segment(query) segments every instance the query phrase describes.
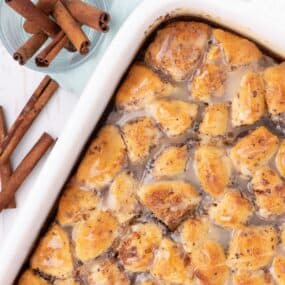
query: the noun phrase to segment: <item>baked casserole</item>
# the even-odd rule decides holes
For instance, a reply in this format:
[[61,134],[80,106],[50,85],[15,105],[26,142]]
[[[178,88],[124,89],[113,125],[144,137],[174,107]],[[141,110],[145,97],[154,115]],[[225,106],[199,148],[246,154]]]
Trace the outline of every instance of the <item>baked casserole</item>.
[[141,56],[132,64],[115,95],[115,105],[106,122],[93,139],[75,172],[66,185],[60,198],[55,219],[39,242],[18,281],[18,285],[170,285],[205,284],[216,285],[231,284],[240,285],[285,284],[285,227],[283,223],[285,215],[285,142],[284,138],[285,114],[285,64],[279,64],[260,50],[253,42],[232,33],[201,22],[173,21],[158,29]]

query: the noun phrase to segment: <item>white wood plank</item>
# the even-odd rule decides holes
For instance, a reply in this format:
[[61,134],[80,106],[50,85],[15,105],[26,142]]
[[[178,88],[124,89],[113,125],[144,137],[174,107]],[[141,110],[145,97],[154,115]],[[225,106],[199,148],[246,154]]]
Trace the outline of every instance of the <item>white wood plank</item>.
[[[9,126],[13,121],[43,77],[43,74],[32,71],[20,66],[13,60],[0,43],[0,105],[3,105]],[[78,99],[78,96],[60,89],[39,116],[13,155],[12,162],[15,167],[45,130],[55,137],[59,136]],[[29,192],[34,180],[45,160],[44,157],[19,190],[16,197],[17,201],[18,209],[7,210],[0,213],[0,252],[5,236],[13,223],[14,219],[18,213],[22,203]]]

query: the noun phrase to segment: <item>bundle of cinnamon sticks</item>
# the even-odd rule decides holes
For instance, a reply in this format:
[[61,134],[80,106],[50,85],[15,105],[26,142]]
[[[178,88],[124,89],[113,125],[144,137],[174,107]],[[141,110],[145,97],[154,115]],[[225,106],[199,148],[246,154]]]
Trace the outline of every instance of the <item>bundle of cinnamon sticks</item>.
[[10,157],[41,111],[55,93],[58,88],[58,84],[48,76],[46,76],[35,91],[9,130],[7,132],[3,108],[0,106],[0,180],[1,184],[0,201],[0,212],[4,209],[17,207],[14,197],[16,192],[36,165],[46,152],[50,146],[54,143],[54,139],[49,134],[44,133],[19,164],[14,171],[11,166]]
[[[14,53],[14,59],[23,65],[30,59],[40,50],[35,59],[36,65],[40,67],[48,67],[63,48],[71,52],[78,51],[81,55],[85,55],[89,52],[90,42],[87,36],[82,29],[82,25],[86,25],[100,32],[107,32],[109,29],[109,24],[110,18],[109,14],[80,0],[40,0],[35,4],[30,0],[4,0],[9,6],[26,19],[23,26],[24,31],[33,35]],[[46,43],[50,37],[50,43]]]

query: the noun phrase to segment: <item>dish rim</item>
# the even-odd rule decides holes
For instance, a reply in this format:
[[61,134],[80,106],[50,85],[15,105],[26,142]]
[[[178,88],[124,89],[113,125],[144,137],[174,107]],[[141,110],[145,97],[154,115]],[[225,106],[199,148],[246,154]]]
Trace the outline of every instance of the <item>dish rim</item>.
[[[0,284],[12,284],[27,256],[37,236],[56,200],[61,191],[62,187],[70,173],[86,143],[93,132],[99,121],[122,77],[149,33],[168,17],[180,16],[184,14],[197,18],[205,19],[232,30],[249,38],[268,48],[277,54],[285,56],[285,46],[280,36],[277,42],[279,30],[275,25],[279,27],[276,19],[267,30],[266,36],[260,38],[263,26],[262,22],[251,22],[251,18],[241,18],[238,24],[232,17],[233,9],[236,16],[249,8],[248,3],[256,3],[256,0],[247,1],[243,0],[236,0],[237,6],[234,10],[230,1],[196,0],[168,0],[158,1],[144,0],[132,13],[122,26],[108,48],[90,79],[67,125],[52,151],[36,181],[32,190],[19,212],[18,216],[10,232],[7,236],[0,257]],[[257,0],[266,8],[267,0]],[[281,14],[279,11],[279,24],[283,23]],[[256,12],[253,5],[251,13]],[[285,3],[279,2],[285,9]],[[129,27],[132,27],[132,33],[129,32]],[[93,96],[95,87],[97,91]],[[46,182],[43,186],[42,180]]]

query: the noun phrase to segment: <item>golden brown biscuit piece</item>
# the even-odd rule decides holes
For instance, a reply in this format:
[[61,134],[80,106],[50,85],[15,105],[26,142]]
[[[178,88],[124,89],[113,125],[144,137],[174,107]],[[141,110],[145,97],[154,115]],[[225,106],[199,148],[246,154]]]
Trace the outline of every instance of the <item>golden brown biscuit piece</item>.
[[145,224],[136,224],[132,226],[129,233],[121,240],[118,251],[119,253],[119,257],[122,262],[124,267],[128,270],[132,272],[142,272],[148,270],[153,260],[155,251],[158,247],[161,241],[162,237],[162,233],[160,228],[156,224],[152,223],[147,223]]
[[198,105],[190,103],[179,100],[174,99],[170,100],[158,99],[150,106],[150,110],[153,116],[162,129],[169,137],[173,137],[181,135],[185,133],[191,127],[196,116],[198,111]]
[[252,181],[251,181],[254,194],[256,199],[256,203],[259,209],[258,214],[264,218],[268,218],[272,215],[280,215],[285,213],[285,184],[277,173],[268,167],[265,166],[255,171]]
[[230,155],[232,161],[236,169],[244,175],[251,175],[260,167],[266,164],[270,160],[277,150],[279,141],[277,136],[273,135],[268,129],[263,126],[259,127],[248,135],[239,140],[236,144],[231,150]]
[[271,268],[271,272],[273,276],[274,279],[278,285],[284,285],[285,283],[285,269],[284,271],[285,265],[285,257],[283,256],[278,256],[274,257]]
[[277,169],[282,176],[285,177],[285,140],[283,140],[280,145],[277,153],[275,162]]
[[234,229],[243,227],[246,223],[253,212],[253,208],[250,202],[245,198],[242,195],[239,191],[228,191],[223,197],[220,201],[216,203],[211,207],[209,211],[209,215],[214,222],[218,225],[228,228],[232,228]]
[[249,226],[235,231],[230,242],[229,253],[227,262],[231,269],[244,271],[249,270],[257,270],[267,265],[271,262],[277,245],[278,239],[277,233],[275,229],[271,226]]
[[284,223],[281,227],[281,243],[284,248],[285,246],[285,225]]
[[128,221],[134,217],[138,212],[139,208],[138,201],[136,196],[136,192],[138,188],[138,182],[131,173],[123,172],[116,177],[110,187],[107,198],[107,206],[114,214],[117,218],[120,223],[124,223]]
[[57,217],[57,221],[62,225],[72,225],[85,219],[87,219],[92,212],[98,208],[99,199],[95,193],[90,191],[83,190],[79,186],[73,185],[68,185],[65,189],[60,199],[58,209]]
[[109,212],[97,212],[92,215],[86,222],[79,223],[74,226],[73,234],[73,238],[75,246],[75,253],[77,258],[82,261],[87,261],[97,257],[109,249],[112,244],[116,238],[118,234],[118,222],[116,218]]
[[231,164],[229,159],[224,149],[213,146],[207,145],[202,145],[196,149],[194,159],[194,163],[196,174],[203,189],[207,193],[214,197],[218,197],[224,193],[230,181],[231,169]]
[[265,273],[263,270],[260,270],[256,271],[250,271],[252,272],[245,271],[241,272],[237,272],[233,274],[233,284],[236,285],[274,285],[272,278],[269,273]]
[[193,276],[192,269],[190,263],[190,258],[181,250],[177,244],[169,239],[164,238],[162,241],[159,248],[156,253],[153,264],[150,271],[155,278],[164,282],[167,284],[174,284],[193,285]]
[[158,284],[156,283],[155,282],[151,280],[146,280],[148,281],[139,281],[136,283],[134,284],[141,285],[154,285]]
[[41,240],[34,253],[30,261],[30,264],[32,268],[40,271],[48,275],[59,278],[65,278],[69,277],[72,273],[73,269],[73,262],[72,258],[71,253],[70,243],[67,235],[61,227],[55,224],[51,226],[51,227]]
[[208,219],[209,218],[202,218],[198,219],[190,218],[185,221],[179,228],[180,238],[181,238],[181,242],[186,252],[191,254],[196,248],[199,248],[208,240],[209,236],[210,225]]
[[190,88],[191,90],[191,95],[193,99],[198,101],[209,102],[212,97],[220,97],[224,95],[224,83],[226,79],[225,73],[223,69],[219,66],[214,64],[206,64],[201,67],[199,72],[194,77]]
[[145,280],[147,281],[139,281],[136,283],[134,284],[141,285],[154,285],[159,284],[154,282],[155,281],[149,280]]
[[154,215],[165,223],[171,229],[176,227],[184,216],[188,213],[192,211],[196,207],[200,200],[199,194],[196,190],[191,184],[181,181],[160,181],[144,185],[140,189],[138,194],[140,199],[144,206],[154,213]]
[[199,132],[204,135],[213,136],[221,136],[226,134],[228,128],[229,118],[229,109],[227,104],[221,103],[217,103],[215,104],[209,105],[205,110],[202,121],[199,128]]
[[150,118],[146,117],[142,117],[134,121],[129,122],[124,125],[122,130],[124,139],[127,146],[129,159],[133,163],[142,163],[149,155],[151,150],[158,142],[160,134],[158,129]]
[[237,126],[253,124],[261,118],[265,112],[266,109],[265,104],[265,99],[264,95],[265,91],[262,77],[259,73],[253,72],[248,72],[242,77],[240,88],[237,94],[234,96],[232,104],[232,122],[233,126]]
[[269,67],[264,71],[264,77],[266,89],[265,97],[268,108],[268,110],[272,115],[276,115],[284,112],[285,110],[285,64],[280,64],[282,65],[277,65]]
[[126,155],[126,150],[125,145],[121,136],[118,128],[112,125],[107,125],[102,128],[97,136],[93,141],[87,151],[77,171],[76,176],[80,183],[82,183],[89,187],[99,189],[99,190],[110,183],[116,175],[123,167],[125,163]]
[[122,109],[129,111],[139,110],[147,106],[152,100],[156,98],[168,96],[174,89],[172,85],[163,81],[159,76],[150,69],[140,64],[134,64],[131,68],[126,78],[123,82],[116,95],[116,104],[117,108]]
[[218,243],[211,241],[206,241],[201,248],[196,248],[193,252],[191,256],[191,260],[194,268],[194,274],[198,279],[200,284],[204,284],[219,285],[226,284],[229,277],[229,269],[226,264],[226,259],[224,251],[222,247]]
[[152,277],[144,273],[140,275],[137,275],[134,285],[163,285],[163,284],[159,282]]
[[34,273],[31,269],[27,269],[21,276],[17,284],[20,285],[48,285],[49,283]]
[[181,146],[171,146],[163,150],[154,161],[152,167],[153,165],[152,173],[155,178],[159,179],[163,177],[172,177],[177,176],[183,173],[185,170],[188,158],[188,152],[187,147],[188,146],[185,145]]
[[87,280],[88,284],[109,285],[128,285],[130,284],[130,280],[129,280],[127,275],[117,266],[117,264],[112,261],[108,259],[97,259],[91,266],[87,275]]
[[216,29],[212,32],[215,38],[221,45],[225,54],[226,60],[229,64],[234,65],[245,65],[250,63],[259,61],[262,57],[262,54],[255,44],[249,40],[245,39],[233,34],[220,29]]
[[208,25],[196,22],[176,22],[168,25],[164,28],[158,31],[154,40],[149,46],[146,52],[145,59],[147,63],[171,77],[178,82],[188,78],[196,67],[201,59],[205,48],[206,48],[211,29]]
[[205,62],[208,64],[215,63],[222,63],[223,57],[222,51],[219,45],[212,45],[209,50],[206,56]]
[[61,280],[56,280],[54,284],[55,285],[79,285],[81,284],[73,279],[75,278],[69,278],[71,279]]

